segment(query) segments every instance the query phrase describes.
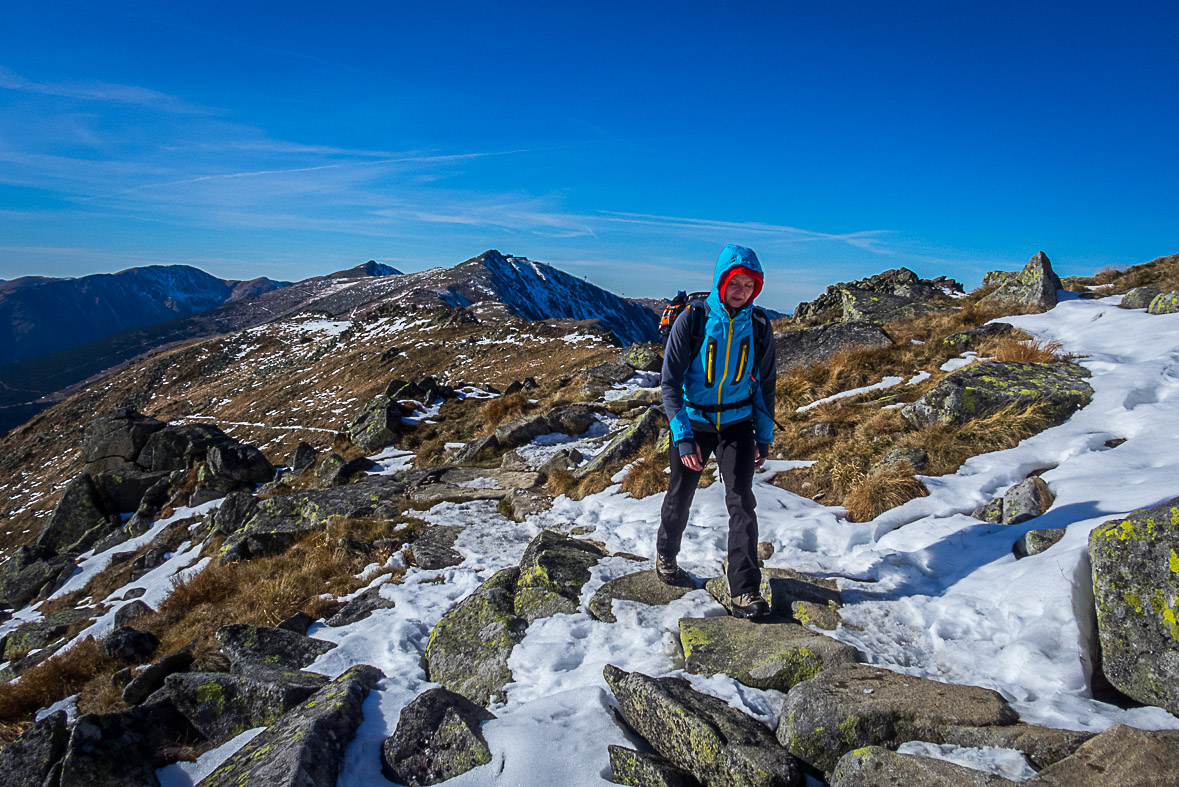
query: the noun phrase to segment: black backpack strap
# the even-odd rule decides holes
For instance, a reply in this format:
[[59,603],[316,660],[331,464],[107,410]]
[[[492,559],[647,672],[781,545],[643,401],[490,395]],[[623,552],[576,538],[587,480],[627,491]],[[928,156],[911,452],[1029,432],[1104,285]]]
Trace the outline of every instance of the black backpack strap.
[[690,340],[691,352],[688,359],[694,359],[699,353],[705,339],[705,325],[709,309],[705,302],[689,302],[687,314],[680,317],[689,320]]

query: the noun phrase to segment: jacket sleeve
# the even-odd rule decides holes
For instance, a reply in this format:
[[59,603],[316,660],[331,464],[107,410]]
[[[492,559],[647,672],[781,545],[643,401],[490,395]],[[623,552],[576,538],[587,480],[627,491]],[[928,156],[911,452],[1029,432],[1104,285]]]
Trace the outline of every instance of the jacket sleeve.
[[754,391],[753,402],[756,440],[759,445],[767,446],[772,443],[774,430],[773,415],[775,411],[777,370],[775,341],[772,326],[766,332],[766,338],[759,349],[758,391]]
[[691,360],[691,324],[693,315],[689,312],[680,315],[673,325],[665,350],[661,379],[661,390],[664,409],[670,426],[672,444],[695,440],[687,412],[684,407],[684,394],[683,381]]

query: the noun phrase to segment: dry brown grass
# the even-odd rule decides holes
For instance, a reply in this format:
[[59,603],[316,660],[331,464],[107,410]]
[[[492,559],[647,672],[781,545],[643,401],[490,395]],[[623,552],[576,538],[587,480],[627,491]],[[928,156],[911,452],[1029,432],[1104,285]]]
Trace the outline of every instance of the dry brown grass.
[[559,470],[549,473],[544,486],[546,492],[554,496],[564,495],[573,500],[580,500],[589,495],[595,494],[604,490],[609,487],[611,483],[610,479],[621,467],[607,468],[579,479],[574,476],[571,471]]
[[1069,359],[1073,356],[1063,354],[1061,342],[1034,339],[1021,332],[992,338],[979,343],[977,350],[980,356],[1006,362],[1022,362],[1045,363]]
[[[80,691],[98,675],[105,675],[108,682],[110,674],[119,663],[106,658],[99,643],[90,638],[24,672],[18,681],[0,685],[0,721],[4,726],[0,734],[10,734],[29,722],[35,711]],[[10,742],[11,738],[3,738],[4,743]]]
[[621,490],[635,498],[643,498],[666,491],[668,487],[668,460],[666,452],[656,450],[655,445],[649,445],[644,449],[631,468],[621,485]]
[[536,410],[537,406],[531,402],[528,393],[518,392],[512,394],[495,398],[490,400],[480,408],[480,414],[483,425],[483,434],[489,434],[499,426],[507,422],[531,413]]
[[900,467],[867,473],[854,483],[843,497],[842,504],[847,510],[847,520],[854,522],[869,522],[886,511],[918,497],[928,496],[928,490],[914,475],[912,467],[903,462]]

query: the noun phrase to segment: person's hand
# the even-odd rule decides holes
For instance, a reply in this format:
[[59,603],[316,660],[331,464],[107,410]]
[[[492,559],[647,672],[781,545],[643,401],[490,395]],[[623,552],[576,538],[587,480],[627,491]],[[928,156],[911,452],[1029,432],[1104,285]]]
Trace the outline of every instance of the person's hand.
[[699,472],[703,470],[703,461],[701,452],[699,446],[695,445],[692,453],[686,454],[680,457],[683,465],[692,471]]

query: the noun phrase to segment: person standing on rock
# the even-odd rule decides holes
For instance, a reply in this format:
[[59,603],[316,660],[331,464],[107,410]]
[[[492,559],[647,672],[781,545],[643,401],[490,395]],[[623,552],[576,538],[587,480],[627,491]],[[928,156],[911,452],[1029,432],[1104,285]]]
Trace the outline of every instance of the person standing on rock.
[[671,432],[669,489],[664,499],[657,539],[656,575],[661,581],[672,585],[684,579],[676,561],[697,483],[709,455],[715,454],[725,488],[729,520],[727,578],[735,617],[760,617],[771,611],[760,591],[761,575],[756,556],[758,529],[752,483],[755,469],[764,463],[772,440],[776,377],[774,339],[765,313],[751,305],[763,286],[763,271],[754,251],[738,245],[726,245],[715,265],[713,286],[703,306],[695,303],[674,322],[666,347],[662,375],[662,397]]

